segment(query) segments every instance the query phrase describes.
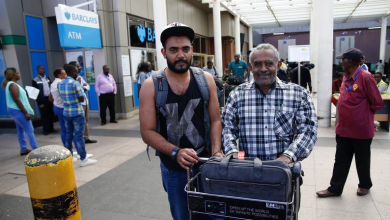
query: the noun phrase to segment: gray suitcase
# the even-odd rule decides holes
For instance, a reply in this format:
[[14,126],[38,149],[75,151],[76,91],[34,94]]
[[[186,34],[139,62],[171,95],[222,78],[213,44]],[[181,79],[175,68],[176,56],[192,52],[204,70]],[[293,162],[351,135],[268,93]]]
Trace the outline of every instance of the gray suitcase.
[[209,159],[201,168],[201,181],[202,191],[206,193],[228,196],[248,198],[272,201],[286,202],[290,202],[292,197],[292,175],[291,168],[282,161],[262,161],[257,158],[249,158],[242,160],[232,159],[231,155],[225,158],[218,158],[214,157]]

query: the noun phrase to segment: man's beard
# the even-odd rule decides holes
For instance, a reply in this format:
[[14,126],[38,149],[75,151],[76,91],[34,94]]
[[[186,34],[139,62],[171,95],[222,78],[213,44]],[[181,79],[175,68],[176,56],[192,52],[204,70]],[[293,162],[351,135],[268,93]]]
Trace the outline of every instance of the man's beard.
[[[169,69],[175,73],[181,74],[185,73],[189,69],[191,65],[191,61],[188,61],[183,59],[177,60],[173,63],[169,62],[168,58],[167,61],[167,65]],[[175,67],[177,63],[179,63],[180,62],[184,62],[188,65],[186,67],[180,68],[181,69]]]

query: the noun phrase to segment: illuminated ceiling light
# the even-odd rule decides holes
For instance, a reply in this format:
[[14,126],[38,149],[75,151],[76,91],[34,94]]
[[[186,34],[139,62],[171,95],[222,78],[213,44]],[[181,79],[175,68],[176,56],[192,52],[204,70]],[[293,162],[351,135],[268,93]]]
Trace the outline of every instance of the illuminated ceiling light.
[[284,35],[284,33],[273,33],[273,35]]
[[381,29],[381,27],[370,27],[367,29]]

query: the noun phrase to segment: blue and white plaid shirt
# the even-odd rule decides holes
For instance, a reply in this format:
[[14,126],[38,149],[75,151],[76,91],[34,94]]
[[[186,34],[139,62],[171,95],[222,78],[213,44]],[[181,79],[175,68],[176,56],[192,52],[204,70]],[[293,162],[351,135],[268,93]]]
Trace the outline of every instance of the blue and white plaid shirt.
[[73,117],[79,115],[84,115],[84,113],[82,105],[78,98],[84,95],[84,92],[79,82],[68,76],[60,82],[58,84],[58,91],[60,95],[64,102],[64,113],[63,111],[64,116],[69,117]]
[[222,116],[222,121],[224,126],[222,134],[223,147],[226,154],[230,154],[239,151],[236,142],[238,138],[240,150],[245,151],[247,157],[257,157],[263,160],[272,160],[283,154],[290,157],[294,161],[302,160],[309,156],[314,146],[317,139],[317,118],[314,106],[311,98],[307,90],[295,84],[286,84],[278,79],[265,96],[258,88],[254,80],[239,86],[230,93],[225,109]]

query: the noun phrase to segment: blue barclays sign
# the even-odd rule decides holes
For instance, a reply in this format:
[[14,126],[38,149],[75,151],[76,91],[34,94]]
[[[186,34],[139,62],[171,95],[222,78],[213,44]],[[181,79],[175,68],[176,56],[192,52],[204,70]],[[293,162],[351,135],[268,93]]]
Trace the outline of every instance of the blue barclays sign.
[[58,28],[60,43],[62,47],[77,47],[98,48],[102,48],[101,41],[100,28],[99,23],[98,14],[88,11],[63,5],[60,4],[55,10]]
[[146,28],[141,25],[138,25],[136,29],[137,35],[140,42],[143,43],[144,43],[146,39],[149,42],[155,42],[155,30],[154,30],[150,28]]

